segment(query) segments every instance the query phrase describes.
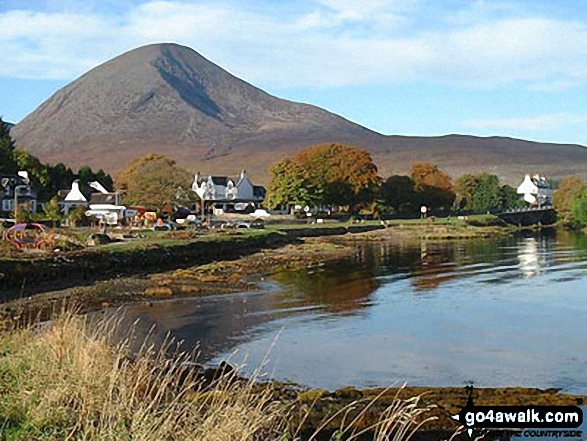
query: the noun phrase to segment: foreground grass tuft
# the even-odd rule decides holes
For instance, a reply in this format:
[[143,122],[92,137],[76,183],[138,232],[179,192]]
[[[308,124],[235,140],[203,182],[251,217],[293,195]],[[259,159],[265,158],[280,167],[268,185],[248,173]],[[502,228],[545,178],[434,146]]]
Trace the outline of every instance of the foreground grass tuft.
[[[305,410],[294,409],[294,404],[278,399],[271,387],[260,387],[256,380],[242,380],[234,370],[204,381],[201,376],[196,375],[192,354],[176,351],[171,341],[157,349],[145,343],[137,353],[131,353],[128,340],[120,340],[119,320],[112,316],[91,321],[71,313],[65,313],[50,323],[8,331],[0,335],[0,440],[200,440],[204,441],[261,440],[299,440],[304,430]],[[407,440],[423,421],[422,415],[425,410],[414,400],[402,401],[398,399],[367,430],[355,428],[355,423],[362,419],[362,413],[354,414],[355,404],[325,419],[324,428],[340,415],[349,414],[330,439],[356,439],[368,432],[377,440]],[[323,439],[319,429],[303,439]]]

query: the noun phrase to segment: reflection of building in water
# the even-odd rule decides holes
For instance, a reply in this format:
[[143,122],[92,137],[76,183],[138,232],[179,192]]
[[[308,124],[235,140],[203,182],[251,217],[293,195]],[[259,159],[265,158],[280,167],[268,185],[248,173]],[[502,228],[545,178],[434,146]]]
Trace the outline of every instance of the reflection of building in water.
[[553,262],[551,248],[553,243],[545,237],[530,237],[524,239],[520,244],[518,251],[519,266],[523,276],[528,278],[540,275],[544,273],[548,267],[552,266]]

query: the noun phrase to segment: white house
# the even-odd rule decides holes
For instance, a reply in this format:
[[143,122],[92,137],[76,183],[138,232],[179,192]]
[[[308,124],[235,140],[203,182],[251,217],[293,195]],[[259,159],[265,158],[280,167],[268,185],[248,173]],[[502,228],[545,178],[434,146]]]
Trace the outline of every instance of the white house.
[[121,198],[119,193],[113,192],[109,192],[98,182],[92,182],[88,184],[94,191],[87,195],[82,192],[80,188],[80,180],[75,180],[72,184],[71,190],[68,192],[63,201],[63,211],[66,216],[72,209],[81,206],[89,209],[84,213],[88,216],[94,216],[105,221],[109,224],[117,224],[118,220],[124,217],[126,207],[121,204]]
[[524,200],[532,205],[543,206],[548,206],[552,205],[552,197],[553,191],[547,179],[538,175],[530,176],[531,175],[526,175],[524,180],[517,190],[517,194],[523,195]]
[[264,199],[266,191],[264,187],[254,185],[249,178],[244,169],[237,180],[229,177],[213,176],[204,177],[197,173],[191,188],[198,196],[203,203],[210,202],[214,204],[214,210],[215,214],[220,214],[229,210],[242,211],[248,207],[257,208]]
[[91,194],[89,209],[85,214],[88,216],[93,216],[104,221],[110,225],[116,225],[120,219],[124,218],[126,209],[122,204],[120,193],[114,192],[108,192],[99,182],[91,182],[89,186],[98,191]]

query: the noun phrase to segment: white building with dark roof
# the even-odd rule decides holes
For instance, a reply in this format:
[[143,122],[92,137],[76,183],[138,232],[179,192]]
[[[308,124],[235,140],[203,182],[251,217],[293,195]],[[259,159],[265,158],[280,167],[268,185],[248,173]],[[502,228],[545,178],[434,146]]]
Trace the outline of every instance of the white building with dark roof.
[[221,176],[201,176],[198,172],[192,185],[192,189],[203,203],[209,202],[213,204],[215,213],[220,214],[224,212],[233,210],[238,211],[244,210],[247,207],[257,208],[263,201],[265,197],[266,191],[264,187],[254,185],[244,170],[243,170],[238,178],[232,178]]
[[75,180],[72,184],[71,188],[66,194],[61,204],[63,205],[63,212],[66,216],[71,210],[81,206],[87,208],[86,216],[94,216],[100,219],[104,219],[108,224],[115,224],[124,217],[126,207],[122,205],[122,199],[120,194],[116,192],[109,192],[98,182],[92,182],[85,186],[85,193],[82,189],[80,180]]
[[524,200],[530,204],[540,206],[540,207],[552,205],[552,197],[553,191],[550,184],[546,178],[538,175],[530,176],[531,175],[526,175],[524,180],[517,190],[517,194],[523,195]]

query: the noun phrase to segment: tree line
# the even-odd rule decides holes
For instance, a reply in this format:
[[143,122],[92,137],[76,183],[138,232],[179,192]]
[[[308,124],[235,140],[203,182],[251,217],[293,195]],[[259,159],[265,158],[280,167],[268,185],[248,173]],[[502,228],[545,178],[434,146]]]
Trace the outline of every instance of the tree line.
[[584,181],[577,177],[569,177],[562,181],[558,189],[553,196],[553,203],[557,210],[559,221],[565,226],[571,228],[583,228],[587,227],[587,182]]
[[377,168],[368,152],[362,149],[340,144],[321,144],[306,149],[273,165],[271,169],[271,180],[267,202],[271,208],[282,205],[321,206],[340,206],[350,212],[369,210],[376,214],[410,214],[419,213],[422,206],[430,207],[434,212],[506,210],[520,204],[516,190],[508,185],[501,185],[497,176],[484,173],[476,175],[471,174],[463,175],[453,182],[452,178],[435,164],[423,163],[413,163],[410,175],[395,175],[384,179],[378,176]]
[[33,184],[38,192],[38,200],[43,201],[48,201],[52,198],[61,190],[71,188],[71,182],[78,178],[83,182],[99,181],[107,190],[113,191],[113,178],[101,169],[95,172],[88,166],[82,166],[75,172],[70,168],[61,163],[54,165],[44,164],[36,157],[17,147],[11,136],[7,125],[0,117],[0,175],[13,175],[22,170],[26,170]]

